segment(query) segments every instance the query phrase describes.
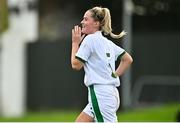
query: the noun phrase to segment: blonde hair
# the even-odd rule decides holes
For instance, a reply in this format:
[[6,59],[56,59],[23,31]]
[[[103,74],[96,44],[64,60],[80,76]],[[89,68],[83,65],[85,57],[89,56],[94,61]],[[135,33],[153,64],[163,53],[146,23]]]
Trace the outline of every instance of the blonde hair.
[[100,29],[104,34],[105,35],[109,35],[113,38],[118,39],[122,37],[127,34],[125,31],[123,31],[119,34],[117,35],[113,33],[112,32],[111,21],[111,17],[110,12],[108,8],[96,7],[93,8],[88,10],[92,13],[92,17],[93,17],[95,21],[99,21],[100,23]]

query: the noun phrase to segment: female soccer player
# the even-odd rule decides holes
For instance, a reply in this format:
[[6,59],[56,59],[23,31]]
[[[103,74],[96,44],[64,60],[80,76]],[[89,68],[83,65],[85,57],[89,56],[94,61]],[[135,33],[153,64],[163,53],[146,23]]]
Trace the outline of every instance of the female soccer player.
[[[76,25],[72,30],[72,43],[71,64],[73,69],[79,70],[83,67],[85,71],[85,75],[84,82],[88,89],[88,103],[87,105],[77,118],[75,122],[117,122],[116,110],[118,110],[120,101],[119,100],[119,94],[117,88],[120,84],[119,76],[121,76],[130,65],[133,61],[131,56],[123,49],[112,42],[102,35],[109,35],[113,38],[121,38],[126,33],[123,31],[118,35],[112,34],[111,21],[111,17],[109,9],[100,7],[94,7],[94,8],[87,10],[84,15],[82,22],[81,20],[82,28]],[[119,58],[121,58],[121,61],[117,69],[115,71],[115,61]],[[84,35],[88,35],[85,38]]]

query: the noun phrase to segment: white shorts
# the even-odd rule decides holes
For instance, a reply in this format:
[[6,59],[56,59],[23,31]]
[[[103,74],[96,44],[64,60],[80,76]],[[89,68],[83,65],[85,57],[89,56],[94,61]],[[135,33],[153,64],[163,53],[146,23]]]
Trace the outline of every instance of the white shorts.
[[90,85],[92,86],[88,87],[88,102],[89,102],[85,108],[84,108],[83,112],[84,112],[90,116],[93,117],[96,122],[118,122],[117,120],[116,111],[118,110],[120,102],[119,98],[119,94],[117,88],[115,86],[111,85]]

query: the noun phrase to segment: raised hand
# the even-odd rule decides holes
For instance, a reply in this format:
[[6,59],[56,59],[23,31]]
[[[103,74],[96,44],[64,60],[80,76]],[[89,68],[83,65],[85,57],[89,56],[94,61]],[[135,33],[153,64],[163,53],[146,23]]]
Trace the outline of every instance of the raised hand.
[[82,40],[81,33],[81,27],[80,27],[78,25],[74,26],[74,28],[72,30],[72,43],[75,43],[80,44]]

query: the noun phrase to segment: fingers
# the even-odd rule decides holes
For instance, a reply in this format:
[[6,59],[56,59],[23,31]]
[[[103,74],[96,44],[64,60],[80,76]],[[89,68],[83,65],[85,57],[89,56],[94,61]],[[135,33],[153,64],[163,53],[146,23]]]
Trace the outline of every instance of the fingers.
[[78,33],[81,34],[81,27],[78,26]]
[[76,35],[80,33],[81,33],[81,28],[77,26],[74,26],[73,30],[72,28],[72,36]]
[[80,28],[77,24],[75,27],[74,25],[73,33],[76,34],[81,34],[81,26]]
[[72,29],[72,35],[74,35],[74,29]]
[[75,27],[74,25],[74,29],[75,33],[77,33],[77,29],[78,30],[76,25]]
[[72,41],[78,43],[78,45],[81,41],[81,27],[80,27],[77,25],[73,27],[75,28],[72,29]]

